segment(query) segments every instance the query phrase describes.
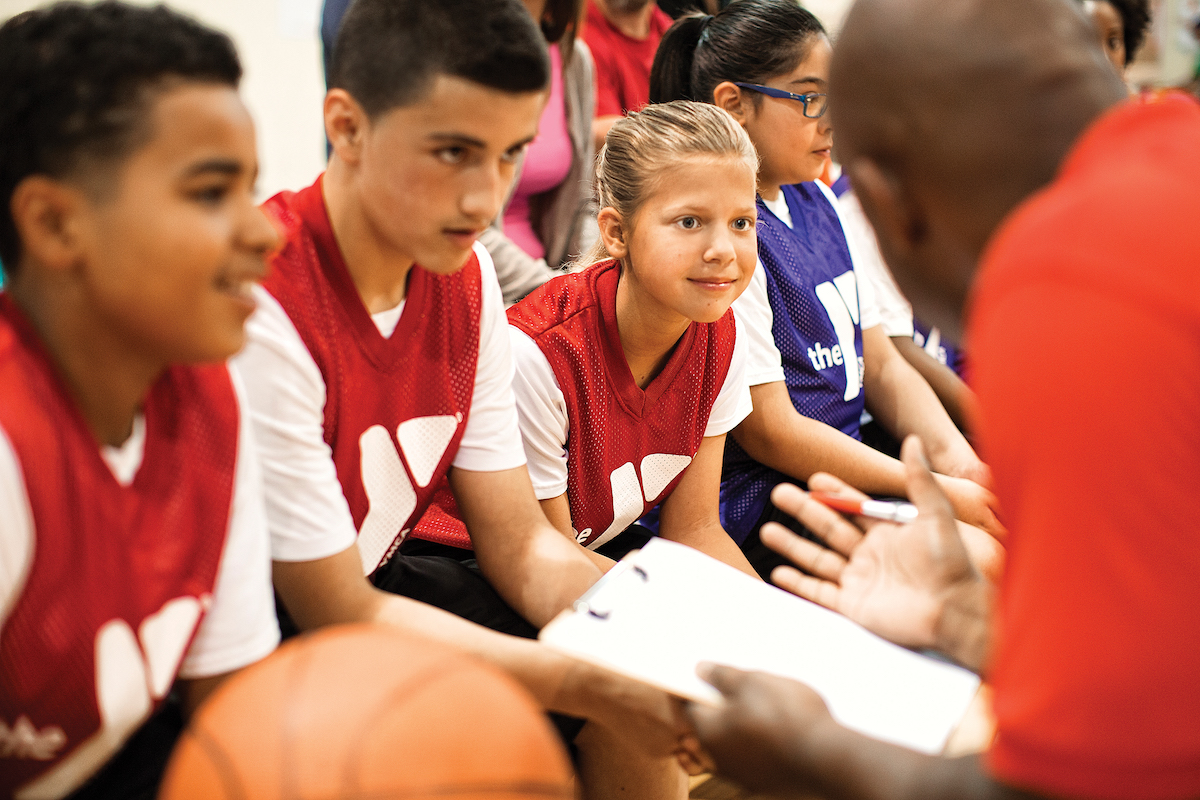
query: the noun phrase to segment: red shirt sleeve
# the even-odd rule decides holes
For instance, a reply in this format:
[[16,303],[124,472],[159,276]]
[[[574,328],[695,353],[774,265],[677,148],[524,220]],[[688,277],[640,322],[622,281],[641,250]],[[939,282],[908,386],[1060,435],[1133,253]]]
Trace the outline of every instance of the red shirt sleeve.
[[[1012,535],[993,670],[998,737],[988,762],[994,775],[1007,784],[1069,797],[1128,798],[1180,798],[1200,795],[1200,405],[1200,315],[1195,277],[1182,284],[1134,269],[1108,269],[1113,259],[1128,258],[1122,246],[1087,245],[1106,230],[1128,230],[1136,198],[1109,205],[1125,219],[1082,218],[1075,230],[1023,230],[1024,248],[1014,248],[988,269],[1020,275],[980,293],[971,335],[975,387],[980,397],[982,438]],[[1170,263],[1175,274],[1194,272],[1196,262],[1147,260],[1148,244],[1133,244],[1145,263]]]

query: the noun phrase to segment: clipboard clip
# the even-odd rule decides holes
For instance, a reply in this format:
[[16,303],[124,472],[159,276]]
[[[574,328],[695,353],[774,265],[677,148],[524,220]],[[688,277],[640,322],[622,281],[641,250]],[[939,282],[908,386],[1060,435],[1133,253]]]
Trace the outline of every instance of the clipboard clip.
[[588,615],[602,621],[607,620],[611,615],[611,610],[600,610],[595,608],[590,604],[589,600],[603,584],[610,582],[620,574],[631,573],[635,574],[641,578],[643,583],[647,583],[650,577],[644,568],[636,564],[628,563],[625,569],[621,569],[619,573],[610,572],[578,600],[573,603],[572,607],[575,612]]

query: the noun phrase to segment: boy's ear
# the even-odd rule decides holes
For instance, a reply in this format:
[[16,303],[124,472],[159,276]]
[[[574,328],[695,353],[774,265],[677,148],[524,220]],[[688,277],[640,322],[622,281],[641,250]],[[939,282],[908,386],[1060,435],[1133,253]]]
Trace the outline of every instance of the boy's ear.
[[625,237],[626,233],[620,213],[612,207],[606,207],[600,211],[597,219],[601,240],[606,250],[611,257],[617,259],[622,259],[629,253]]
[[82,190],[45,175],[32,175],[22,180],[14,190],[10,205],[13,221],[18,234],[23,260],[34,261],[51,270],[66,270],[80,262],[85,246],[85,216],[90,204]]
[[740,87],[729,81],[723,81],[713,89],[713,104],[731,114],[738,123],[745,127],[748,115],[745,105],[745,95]]
[[350,163],[358,163],[362,143],[369,120],[361,105],[344,89],[337,88],[327,91],[323,107],[326,135],[333,150],[341,160]]

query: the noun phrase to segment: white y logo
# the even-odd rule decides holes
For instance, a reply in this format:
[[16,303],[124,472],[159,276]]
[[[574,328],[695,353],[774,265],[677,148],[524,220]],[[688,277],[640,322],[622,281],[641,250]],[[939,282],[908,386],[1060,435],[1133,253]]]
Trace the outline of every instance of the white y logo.
[[[399,532],[401,538],[409,532],[400,530],[416,508],[417,496],[386,428],[379,424],[370,426],[360,437],[360,469],[362,482],[368,498],[368,512],[360,526],[358,544],[364,575],[372,572],[389,551]],[[463,414],[421,417],[408,420],[398,425],[396,437],[414,479],[420,488],[427,486],[463,419]]]
[[855,325],[859,324],[860,310],[855,274],[851,269],[830,281],[823,282],[815,287],[815,293],[826,310],[838,340],[842,358],[838,361],[845,368],[846,382],[844,400],[848,401],[857,397],[861,391],[863,366],[855,348]]
[[16,800],[38,800],[61,797],[81,783],[107,761],[150,714],[154,701],[161,699],[169,689],[203,610],[210,598],[181,597],[168,601],[159,611],[142,620],[137,635],[123,619],[112,619],[100,627],[95,639],[96,695],[101,721],[99,730],[50,771],[15,793]]
[[[613,502],[613,523],[587,548],[594,549],[609,541],[640,517],[646,504],[654,502],[662,492],[691,462],[692,456],[656,453],[646,456],[641,463],[641,472],[645,488],[640,483],[633,462],[627,462],[612,472],[610,478]],[[591,527],[576,535],[581,544],[591,534]]]

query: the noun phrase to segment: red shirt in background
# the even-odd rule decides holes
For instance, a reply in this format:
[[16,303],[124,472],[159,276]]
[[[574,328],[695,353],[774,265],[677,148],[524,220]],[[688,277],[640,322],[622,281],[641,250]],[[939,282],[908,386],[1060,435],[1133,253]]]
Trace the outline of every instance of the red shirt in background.
[[989,245],[977,285],[969,334],[985,459],[990,463],[1011,534],[993,669],[998,738],[988,759],[999,781],[1057,796],[1111,798],[1200,797],[1200,271],[1200,106],[1181,95],[1150,103],[1129,102],[1105,115],[1077,142],[1054,183],[1015,211]]
[[595,66],[596,88],[596,117],[618,116],[630,111],[636,111],[648,104],[650,73],[654,57],[661,38],[672,23],[672,19],[655,5],[651,17],[649,34],[645,40],[633,39],[616,29],[592,0],[588,0],[586,22],[583,32],[583,38],[591,51]]

